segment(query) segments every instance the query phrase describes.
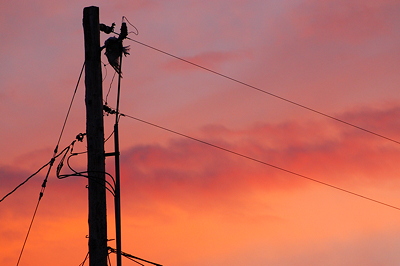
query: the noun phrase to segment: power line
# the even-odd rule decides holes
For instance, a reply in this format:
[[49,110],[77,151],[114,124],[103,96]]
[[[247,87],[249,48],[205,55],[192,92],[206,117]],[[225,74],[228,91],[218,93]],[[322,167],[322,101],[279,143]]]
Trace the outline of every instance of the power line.
[[287,169],[259,160],[247,155],[216,145],[190,136],[167,128],[144,120],[125,114],[121,114],[121,115],[135,120],[146,124],[169,132],[178,135],[198,142],[218,149],[235,155],[249,160],[265,165],[279,170],[308,180],[346,193],[354,196],[383,205],[400,211],[400,207],[395,206],[357,193],[351,191],[319,180],[309,177]]
[[[24,184],[31,178],[38,173],[47,166],[49,166],[47,173],[45,177],[41,186],[41,189],[36,207],[27,232],[22,248],[16,265],[18,266],[19,264],[30,233],[39,205],[43,196],[51,169],[54,163],[56,158],[64,154],[60,163],[57,168],[57,177],[60,178],[59,173],[61,170],[63,163],[68,152],[73,150],[74,145],[77,140],[82,141],[84,134],[81,133],[76,136],[76,140],[72,141],[72,143],[65,148],[59,153],[53,155],[52,159],[24,181],[1,199],[0,202],[4,200],[5,198],[13,193],[20,187]],[[69,168],[75,172],[74,176],[75,175],[82,175],[82,173],[79,173],[73,170],[68,163]],[[76,153],[72,155],[77,155]],[[70,176],[66,175],[65,177]]]
[[20,262],[25,246],[29,235],[35,218],[36,216],[37,211],[40,203],[40,201],[43,195],[43,193],[41,192],[37,203],[34,211],[33,216],[30,223],[27,234],[26,235],[22,248],[20,252],[18,260],[16,266],[18,266]]
[[36,175],[47,166],[51,164],[53,160],[63,154],[69,147],[68,145],[66,148],[65,148],[59,153],[55,156],[47,163],[41,167],[35,172],[32,174],[21,183],[18,185],[12,190],[0,199],[0,203],[1,202],[6,198],[12,194],[23,185],[29,181],[30,179]]
[[[97,178],[92,176],[90,176],[88,171],[81,171],[79,172],[72,168],[71,163],[70,165],[70,160],[72,157],[87,153],[87,151],[77,153],[73,153],[73,151],[74,145],[76,141],[83,142],[83,138],[87,134],[81,133],[76,136],[76,140],[73,141],[66,149],[63,156],[61,158],[56,170],[56,175],[58,179],[63,179],[74,176],[83,177],[94,180],[97,183],[102,184],[101,180],[97,180]],[[115,184],[116,182],[113,176],[107,172],[100,172],[105,174],[110,177],[113,183],[109,182],[110,181],[105,180],[105,187],[114,197],[115,195]],[[64,165],[65,160],[68,167],[72,172],[71,174],[61,174],[61,171]],[[67,157],[68,152],[69,153],[71,154]],[[109,187],[106,186],[108,185]]]
[[[145,265],[139,262],[138,261],[138,260],[143,262],[157,266],[161,266],[163,265],[153,262],[137,257],[125,252],[121,252],[121,255],[143,266]],[[107,248],[110,254],[111,253],[116,253],[117,251],[117,250],[109,246]]]
[[115,77],[117,73],[118,72],[114,72],[112,79],[110,83],[108,91],[105,98],[105,104],[107,104],[108,97],[111,90],[112,85]]
[[59,137],[57,143],[56,148],[56,150],[60,142],[68,119],[72,106],[74,100],[77,92],[83,72],[85,66],[85,62],[84,62],[81,69],[78,80],[77,81],[73,95],[69,105],[67,113],[65,118],[64,121]]
[[[44,192],[46,188],[48,178],[52,167],[57,156],[55,154],[53,157],[47,165],[49,165],[49,167],[47,173],[41,186],[41,192],[40,190],[38,201],[32,218],[26,235],[20,254],[16,265],[17,266],[19,265],[20,261],[30,233],[39,205],[44,194]],[[63,152],[68,151],[69,147],[69,146],[63,150],[58,156],[62,154]]]
[[53,152],[53,155],[50,161],[37,170],[34,174],[31,175],[24,181],[3,197],[0,201],[1,202],[10,195],[14,193],[14,192],[28,181],[34,176],[47,166],[49,166],[47,173],[44,180],[42,184],[41,190],[39,194],[39,198],[32,218],[19,256],[18,260],[16,265],[18,266],[20,262],[23,253],[30,233],[38,208],[45,191],[49,175],[56,158],[62,154],[70,149],[70,147],[75,141],[64,149],[57,155],[59,145],[70,113],[72,106],[82,75],[84,69],[85,63],[83,63],[77,83],[66,115],[56,146]]
[[217,75],[237,83],[260,92],[276,98],[294,105],[315,113],[331,119],[344,124],[363,131],[376,136],[398,144],[400,144],[400,141],[393,139],[372,131],[335,117],[322,112],[304,105],[280,96],[259,88],[226,75],[203,66],[182,58],[149,45],[130,38],[128,37],[127,39],[146,47],[174,58],[197,67]]
[[85,257],[82,263],[78,265],[80,266],[84,266],[85,262],[88,260],[89,256],[89,252],[88,252]]
[[1,202],[6,198],[12,194],[19,188],[32,178],[34,176],[37,174],[48,165],[51,163],[49,162],[47,163],[41,167],[34,173],[31,175],[25,180],[4,196],[0,199],[0,203]]

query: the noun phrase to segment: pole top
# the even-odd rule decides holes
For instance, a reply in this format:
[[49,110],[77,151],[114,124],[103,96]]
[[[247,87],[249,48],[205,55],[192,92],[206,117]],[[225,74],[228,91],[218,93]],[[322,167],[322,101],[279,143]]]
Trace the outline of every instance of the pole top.
[[91,9],[96,8],[97,9],[100,7],[94,6],[90,6],[83,8],[86,9]]

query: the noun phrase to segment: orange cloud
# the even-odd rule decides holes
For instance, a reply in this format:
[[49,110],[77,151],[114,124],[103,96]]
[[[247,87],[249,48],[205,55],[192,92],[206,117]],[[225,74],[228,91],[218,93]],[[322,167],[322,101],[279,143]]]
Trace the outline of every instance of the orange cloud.
[[[126,191],[135,202],[140,202],[145,205],[160,201],[190,209],[200,209],[206,205],[213,209],[223,209],[223,205],[234,205],[243,207],[240,202],[255,190],[274,191],[291,191],[304,188],[312,184],[311,182],[268,166],[236,156],[191,140],[182,139],[171,141],[167,146],[157,145],[137,146],[123,152],[122,167],[124,183],[132,189]],[[370,186],[378,183],[391,185],[398,174],[397,164],[393,159],[400,155],[397,145],[388,141],[333,121],[322,123],[307,122],[301,123],[291,121],[278,124],[258,124],[246,130],[232,130],[219,126],[207,126],[202,133],[206,141],[279,167],[334,185],[357,191],[358,186]],[[399,107],[384,110],[368,110],[347,113],[342,116],[355,121],[365,121],[363,127],[373,130],[378,130],[376,122],[383,135],[390,132],[385,129],[400,130],[392,127],[397,120]],[[371,118],[370,124],[366,118]]]
[[[292,256],[298,256],[305,260],[299,254],[311,254],[316,245],[321,246],[317,253],[329,252],[331,242],[354,241],[354,246],[366,230],[390,230],[396,223],[392,211],[377,205],[242,158],[187,139],[173,138],[167,145],[139,145],[123,151],[121,156],[124,248],[128,252],[134,249],[135,255],[161,262],[200,265],[207,260],[224,263],[230,262],[237,250],[242,250],[237,260],[243,259],[244,254],[250,255],[264,246],[275,250],[275,255],[257,252],[260,261],[272,261],[281,257],[280,253],[289,245],[293,247]],[[275,124],[259,123],[251,127],[240,130],[216,126],[205,127],[201,133],[203,139],[207,141],[299,173],[353,190],[372,192],[396,204],[396,198],[391,191],[400,185],[395,182],[397,167],[394,159],[399,156],[397,145],[331,121],[319,123],[311,121],[302,123],[288,122]],[[57,180],[51,174],[27,248],[25,260],[40,262],[40,257],[47,256],[49,262],[55,262],[60,251],[68,248],[73,254],[66,262],[79,264],[84,257],[87,241],[84,237],[87,233],[87,210],[86,179],[77,177]],[[0,204],[0,233],[7,241],[8,245],[1,246],[9,255],[1,257],[0,263],[10,263],[17,255],[32,213],[43,178],[41,174]],[[366,109],[345,113],[341,117],[360,122],[367,128],[382,129],[382,134],[399,132],[393,126],[397,119],[399,106],[378,110]],[[2,167],[0,177],[2,195],[10,190],[27,172]],[[109,201],[110,239],[114,234],[112,227],[112,197]],[[182,256],[176,257],[173,253],[177,250],[184,251]],[[355,225],[356,219],[367,219],[361,224]],[[388,189],[384,192],[377,192],[376,187]],[[376,219],[375,213],[380,213],[379,217],[385,219]]]

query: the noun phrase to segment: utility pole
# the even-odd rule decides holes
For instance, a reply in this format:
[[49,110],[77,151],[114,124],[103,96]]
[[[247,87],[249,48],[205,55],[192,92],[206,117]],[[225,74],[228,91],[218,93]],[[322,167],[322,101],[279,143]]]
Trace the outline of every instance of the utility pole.
[[121,209],[120,186],[120,162],[119,139],[119,128],[118,124],[119,118],[120,91],[121,79],[122,57],[121,53],[119,68],[118,92],[117,99],[116,116],[114,128],[114,134],[115,156],[115,213],[116,235],[116,248],[117,262],[117,266],[122,266],[122,252],[121,248],[122,244],[121,242],[122,238],[121,231]]
[[91,6],[83,9],[83,20],[85,51],[85,79],[86,93],[85,97],[86,109],[86,118],[87,150],[88,181],[89,215],[88,219],[89,227],[89,266],[107,266],[107,234],[106,199],[105,166],[104,132],[102,86],[100,36],[99,7]]

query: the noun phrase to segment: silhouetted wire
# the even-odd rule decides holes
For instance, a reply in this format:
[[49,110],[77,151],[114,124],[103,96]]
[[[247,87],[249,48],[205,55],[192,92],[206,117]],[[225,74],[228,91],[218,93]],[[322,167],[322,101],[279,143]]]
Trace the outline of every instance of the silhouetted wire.
[[22,257],[32,226],[40,203],[45,191],[47,182],[52,166],[54,163],[55,159],[65,153],[67,153],[75,141],[72,144],[63,149],[60,153],[56,154],[54,154],[51,160],[37,171],[29,177],[1,199],[0,202],[13,193],[35,175],[37,174],[43,169],[47,166],[49,166],[48,170],[41,186],[41,190],[39,194],[39,198],[32,218],[25,238],[19,257],[16,265],[18,266]]
[[80,266],[84,266],[85,263],[89,257],[89,253],[88,251],[82,263],[78,265]]
[[38,201],[32,218],[26,235],[20,254],[16,265],[18,266],[20,262],[25,247],[31,230],[38,208],[45,191],[48,178],[53,164],[56,158],[69,149],[69,145],[67,148],[63,149],[64,150],[57,155],[55,154],[48,164],[46,164],[46,166],[49,165],[49,167],[47,173],[41,186],[41,192],[40,190]]
[[59,138],[56,146],[57,148],[60,142],[68,119],[72,106],[74,100],[77,92],[83,72],[85,65],[85,61],[82,66],[80,74],[77,82],[75,88],[70,104],[64,121],[60,134]]
[[107,258],[109,266],[113,266],[112,265],[110,258],[110,255],[109,257],[110,253],[108,253],[107,256]]
[[[97,183],[101,185],[103,185],[103,180],[105,184],[105,189],[109,191],[113,197],[114,195],[115,197],[115,190],[111,183],[109,181],[101,179],[99,181],[99,178],[97,177],[90,176],[88,171],[82,171],[84,172],[79,172],[72,174],[66,175],[62,175],[58,178],[61,179],[62,179],[75,176],[87,178],[93,180]],[[114,178],[107,172],[100,172],[110,176],[114,181]]]
[[[0,201],[1,202],[6,198],[12,194],[23,185],[30,180],[30,179],[36,175],[53,161],[51,159],[50,161],[38,169],[35,173],[31,174],[28,178],[18,185],[11,191],[4,196],[3,197]],[[56,158],[63,154],[68,148],[69,147],[66,147],[58,154],[53,158]]]
[[128,23],[129,24],[133,27],[135,28],[136,32],[132,31],[128,33],[132,33],[136,35],[139,35],[139,32],[137,28],[131,23],[129,21],[126,16],[123,16],[122,19],[123,22],[124,18]]
[[114,72],[114,74],[110,83],[108,91],[105,98],[105,104],[107,104],[108,97],[111,90],[112,85],[117,72]]
[[146,266],[145,265],[139,262],[132,258],[128,257],[127,256],[128,259],[142,266]]
[[110,135],[106,138],[104,142],[106,142],[113,136],[114,132],[114,130],[113,130]]
[[400,208],[386,203],[351,191],[319,180],[312,178],[284,168],[262,161],[235,151],[204,141],[190,136],[158,125],[126,114],[121,114],[121,115],[152,126],[172,133],[201,143],[221,150],[241,157],[282,171],[314,182],[335,189],[352,195],[370,201],[392,208],[400,211]]
[[[73,169],[70,164],[69,160],[73,157],[81,154],[88,153],[85,151],[86,152],[76,153],[71,153],[66,160],[68,168],[74,173],[70,174],[60,174],[61,171],[66,157],[67,151],[64,155],[60,161],[59,165],[57,167],[56,175],[58,179],[63,179],[74,176],[87,178],[93,180],[97,183],[102,185],[103,180],[99,180],[97,179],[99,178],[90,176],[88,171],[81,171],[79,172]],[[105,188],[114,196],[115,196],[115,190],[114,188],[115,184],[115,180],[113,176],[110,173],[106,172],[100,172],[105,174],[110,177],[113,182],[113,184],[106,180],[104,180],[105,184]]]
[[44,191],[46,187],[47,180],[55,160],[59,145],[69,116],[72,106],[74,100],[78,89],[83,72],[85,66],[85,62],[84,62],[81,69],[78,80],[76,84],[74,92],[65,118],[57,143],[53,152],[53,154],[52,158],[49,163],[49,167],[44,181],[42,185],[41,198],[43,195]]
[[28,237],[30,233],[34,220],[39,206],[41,198],[42,198],[42,193],[39,197],[38,201],[35,208],[34,213],[29,226],[28,231],[25,238],[22,248],[19,255],[18,260],[16,265],[18,266],[20,262],[25,246],[27,242]]
[[104,81],[106,78],[108,74],[106,66],[107,66],[105,63],[101,62],[105,70],[105,74],[102,80],[104,83]]
[[[146,260],[132,255],[128,253],[124,252],[121,251],[121,255],[143,266],[145,266],[145,265],[137,261],[139,260],[145,262],[149,264],[152,264],[158,266],[162,266],[162,265],[157,263]],[[109,253],[116,253],[117,251],[117,250],[109,246],[107,248]]]
[[331,119],[344,124],[363,131],[376,136],[398,144],[400,144],[400,141],[398,141],[367,129],[361,127],[351,123],[335,117],[322,112],[304,105],[277,95],[249,84],[244,82],[213,70],[187,60],[172,54],[159,49],[144,43],[138,41],[128,37],[126,38],[141,45],[174,58],[182,61],[202,69],[222,77],[240,84],[255,90],[276,98],[294,105],[315,113]]
[[42,167],[36,172],[30,176],[23,182],[14,189],[0,200],[0,202],[13,193],[35,175],[47,166],[49,166],[47,173],[43,181],[40,192],[39,197],[32,219],[22,247],[17,263],[17,266],[19,265],[20,261],[30,233],[38,208],[45,191],[48,178],[52,167],[55,161],[55,159],[69,149],[70,145],[62,151],[63,152],[58,153],[58,147],[60,143],[67,122],[76,94],[82,75],[84,69],[85,63],[83,63],[81,71],[70,103],[63,125],[52,157],[50,161]]
[[[77,153],[73,153],[74,146],[76,142],[77,141],[82,142],[83,138],[86,134],[81,133],[76,136],[76,140],[75,140],[67,147],[63,150],[63,154],[64,154],[60,160],[60,161],[57,166],[56,173],[56,177],[59,179],[63,179],[69,177],[75,176],[79,176],[94,180],[96,182],[100,184],[102,184],[102,180],[96,180],[99,178],[95,178],[88,175],[89,171],[81,171],[79,172],[72,168],[71,163],[70,165],[70,160],[72,157],[87,153],[87,151],[85,151]],[[115,180],[113,176],[109,173],[107,172],[100,172],[105,174],[110,177],[113,182],[113,184],[106,180],[104,180],[105,184],[105,188],[114,196],[115,196]],[[68,168],[74,173],[70,174],[61,174],[61,170],[62,170],[65,160],[66,161]],[[70,155],[67,157],[68,153]],[[106,186],[108,185],[109,187]]]
[[[20,262],[21,258],[29,236],[34,220],[35,219],[38,208],[45,191],[47,182],[50,172],[52,166],[54,162],[57,155],[55,154],[48,164],[49,166],[48,170],[41,187],[41,192],[40,190],[38,201],[32,218],[24,241],[18,260],[16,265],[18,266]],[[63,153],[68,151],[70,146],[69,146],[63,150],[59,155],[60,155]]]
[[36,172],[29,176],[26,180],[21,183],[11,191],[4,196],[3,197],[0,201],[1,202],[6,198],[16,191],[17,189],[23,185],[28,181],[34,176],[37,174],[48,165],[51,163],[49,161],[48,163],[39,168]]

